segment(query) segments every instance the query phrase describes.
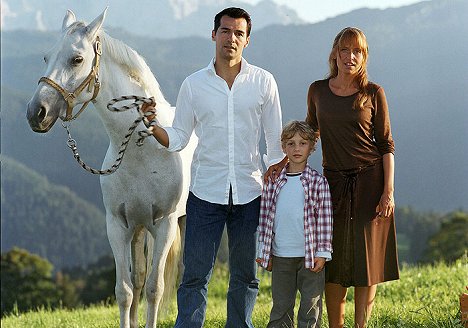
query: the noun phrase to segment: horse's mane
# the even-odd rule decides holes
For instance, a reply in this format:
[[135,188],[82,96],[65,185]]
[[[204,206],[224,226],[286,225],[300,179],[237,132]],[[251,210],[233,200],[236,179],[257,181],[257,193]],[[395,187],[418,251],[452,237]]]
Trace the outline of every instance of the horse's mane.
[[117,63],[126,69],[131,77],[135,80],[154,97],[158,106],[162,105],[171,106],[164,97],[159,85],[151,70],[142,57],[134,50],[123,42],[117,39],[111,37],[103,31],[101,30],[100,36],[103,47],[103,52],[104,56],[109,56]]
[[[154,97],[158,107],[163,106],[171,107],[169,103],[165,98],[155,77],[143,58],[133,49],[120,40],[110,37],[102,28],[99,33],[99,34],[103,47],[103,56],[107,57],[108,56],[116,63],[125,69],[129,76],[135,81],[152,96]],[[77,21],[68,26],[62,37],[75,33],[83,33],[83,29],[86,29],[86,23],[81,21]]]

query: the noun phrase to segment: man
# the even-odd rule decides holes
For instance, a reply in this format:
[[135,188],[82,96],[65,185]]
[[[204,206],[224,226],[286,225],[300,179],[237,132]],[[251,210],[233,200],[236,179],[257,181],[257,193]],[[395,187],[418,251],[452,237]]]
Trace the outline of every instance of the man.
[[225,225],[228,232],[230,281],[227,296],[227,318],[226,327],[253,327],[251,316],[258,291],[258,280],[256,276],[256,231],[259,219],[259,209],[262,184],[261,161],[258,147],[263,125],[267,149],[267,166],[276,163],[283,158],[280,142],[281,126],[281,111],[278,90],[275,80],[269,72],[247,63],[242,54],[250,39],[251,22],[249,14],[241,8],[226,8],[215,16],[212,39],[216,44],[216,54],[209,66],[189,76],[182,84],[177,101],[173,126],[169,128],[154,127],[153,134],[160,143],[171,151],[179,151],[186,146],[194,130],[198,138],[198,144],[192,160],[190,192],[187,202],[187,212],[184,257],[185,271],[178,292],[178,316],[174,327],[202,327],[205,319],[207,289]]

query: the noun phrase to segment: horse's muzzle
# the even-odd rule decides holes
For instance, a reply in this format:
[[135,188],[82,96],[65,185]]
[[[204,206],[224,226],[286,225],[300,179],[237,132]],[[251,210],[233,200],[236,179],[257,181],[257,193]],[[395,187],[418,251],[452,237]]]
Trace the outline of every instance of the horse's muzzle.
[[27,106],[27,112],[26,116],[29,124],[31,128],[34,132],[43,133],[48,132],[57,120],[58,116],[54,117],[48,116],[48,112],[45,106],[38,105],[32,105],[30,101]]

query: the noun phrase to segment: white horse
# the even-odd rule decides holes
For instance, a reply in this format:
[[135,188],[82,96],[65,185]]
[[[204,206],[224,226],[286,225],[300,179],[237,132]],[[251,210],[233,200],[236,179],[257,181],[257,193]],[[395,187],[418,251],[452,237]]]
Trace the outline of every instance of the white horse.
[[[132,137],[120,166],[113,174],[101,176],[100,180],[106,214],[107,233],[115,259],[116,269],[116,280],[115,293],[120,311],[120,327],[138,327],[137,309],[142,289],[145,284],[148,305],[146,327],[156,327],[158,308],[161,300],[166,297],[164,290],[175,285],[181,241],[177,219],[185,214],[185,204],[188,193],[189,166],[192,158],[195,140],[181,153],[170,153],[153,138],[147,138],[142,147],[135,146],[137,135]],[[163,126],[172,124],[174,110],[165,99],[154,76],[145,62],[135,51],[120,41],[112,38],[101,30],[107,9],[88,25],[76,20],[74,13],[68,10],[63,21],[61,38],[45,57],[47,69],[28,105],[27,118],[32,129],[37,132],[47,132],[59,118],[66,121],[76,118],[73,113],[73,107],[83,104],[82,110],[92,100],[110,139],[110,143],[102,167],[108,168],[119,155],[119,147],[130,125],[138,116],[135,109],[120,113],[111,112],[105,107],[109,100],[125,95],[134,95],[155,98],[158,123]],[[145,240],[148,232],[153,236],[146,241],[153,249],[152,259],[144,256]],[[141,122],[137,129],[146,130]],[[147,261],[152,264],[151,270],[147,269]]]

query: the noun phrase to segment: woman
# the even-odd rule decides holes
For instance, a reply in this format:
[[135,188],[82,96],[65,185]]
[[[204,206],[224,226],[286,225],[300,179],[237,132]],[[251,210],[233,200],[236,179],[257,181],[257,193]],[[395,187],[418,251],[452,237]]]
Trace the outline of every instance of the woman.
[[[330,73],[327,79],[316,81],[310,85],[307,98],[308,110],[306,121],[312,128],[320,133],[322,149],[324,174],[329,182],[334,211],[332,260],[326,264],[326,278],[325,295],[330,328],[343,327],[347,287],[355,286],[355,326],[360,328],[365,327],[371,314],[378,283],[399,278],[394,217],[394,147],[386,99],[383,88],[376,84],[368,81],[367,72],[368,47],[365,35],[358,28],[344,28],[336,37],[329,58]],[[283,160],[281,164],[269,168],[266,177],[275,174],[287,160]]]
[[346,295],[348,286],[355,286],[355,327],[365,327],[371,313],[378,283],[399,278],[394,217],[394,144],[391,132],[389,114],[384,90],[378,85],[368,81],[367,72],[368,47],[365,35],[358,29],[349,27],[342,30],[335,38],[329,58],[330,73],[327,79],[312,83],[309,89],[307,101],[308,105],[307,121],[312,128],[320,132],[322,147],[324,173],[330,185],[334,210],[333,259],[326,266],[326,284],[325,293],[330,328],[343,327]]

